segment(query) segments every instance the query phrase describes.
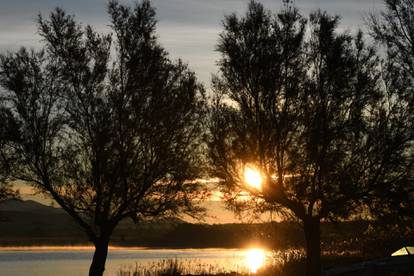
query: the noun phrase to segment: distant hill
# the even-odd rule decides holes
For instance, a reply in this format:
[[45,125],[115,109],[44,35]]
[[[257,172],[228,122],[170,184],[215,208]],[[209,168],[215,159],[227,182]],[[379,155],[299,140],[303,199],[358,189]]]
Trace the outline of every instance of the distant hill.
[[56,241],[68,241],[68,244],[85,242],[85,237],[82,231],[76,223],[62,209],[44,205],[32,200],[25,201],[13,199],[0,203],[0,243],[4,245],[19,245],[42,244],[46,244],[50,241],[52,244]]
[[0,212],[8,212],[12,211],[25,212],[44,214],[55,213],[53,214],[59,213],[61,214],[65,212],[60,208],[56,208],[51,206],[47,206],[40,203],[36,201],[31,200],[27,200],[11,199],[0,203]]
[[[280,246],[285,242],[287,234],[294,238],[289,240],[291,245],[302,243],[301,230],[289,223],[279,224],[222,224],[216,225],[187,223],[178,219],[173,218],[135,224],[129,220],[122,221],[112,236],[111,243],[116,245],[158,247],[242,247],[252,244],[258,244],[265,240],[268,245],[270,240]],[[35,201],[9,200],[0,204],[0,246],[59,245],[76,245],[88,243],[88,239],[80,227],[62,209],[44,205]],[[275,226],[278,232],[273,231]]]
[[[24,200],[12,199],[0,203],[0,246],[11,245],[70,245],[85,244],[89,242],[83,231],[63,209],[44,205],[38,202],[30,200]],[[172,229],[178,224],[184,223],[180,219],[172,218],[149,222],[141,223],[137,225],[130,220],[122,221],[115,231],[112,239],[113,243],[122,244],[149,246]]]
[[[261,244],[276,248],[298,247],[305,245],[302,231],[297,224],[290,222],[245,224],[241,223],[227,224],[197,224],[187,223],[181,220],[173,218],[154,221],[142,222],[136,224],[129,220],[122,221],[115,231],[111,238],[111,244],[116,245],[129,246],[198,248],[219,247],[235,248]],[[8,200],[0,204],[0,246],[60,245],[83,245],[88,243],[88,239],[81,228],[62,209],[44,205],[35,201],[27,200]],[[322,236],[325,241],[343,240],[351,240],[359,243],[355,237],[361,236],[367,228],[368,223],[361,221],[341,223],[323,223],[322,228]]]

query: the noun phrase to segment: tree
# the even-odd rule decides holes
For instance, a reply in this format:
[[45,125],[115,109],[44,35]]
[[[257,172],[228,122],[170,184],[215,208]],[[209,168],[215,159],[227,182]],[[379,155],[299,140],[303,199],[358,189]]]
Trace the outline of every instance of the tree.
[[13,187],[9,184],[1,183],[0,186],[0,203],[7,199],[16,198],[18,195],[18,193],[11,188]]
[[[397,80],[404,86],[399,88],[401,94],[405,89],[405,96],[410,98],[412,108],[414,105],[414,94],[413,90],[414,84],[414,11],[414,5],[412,1],[408,0],[385,0],[386,10],[382,12],[380,18],[374,14],[370,15],[367,22],[370,29],[370,33],[375,40],[384,46],[386,50],[388,66],[392,66],[387,68],[389,72],[395,72],[398,76]],[[395,74],[393,77],[396,78]]]
[[84,28],[58,7],[47,20],[40,16],[38,20],[39,32],[46,46],[40,51],[30,51],[23,48],[15,54],[0,55],[0,82],[6,92],[2,92],[7,100],[4,106],[19,125],[15,138],[10,136],[8,156],[15,161],[10,175],[15,179],[25,181],[52,198],[82,227],[95,248],[89,275],[103,275],[110,237],[114,229],[121,220],[129,217],[137,221],[186,213],[193,216],[203,210],[192,200],[203,196],[203,191],[197,179],[201,173],[199,157],[204,103],[204,91],[193,73],[181,61],[171,62],[165,50],[157,43],[155,12],[149,1],[143,0],[132,9],[112,1],[108,8],[111,18],[115,44],[113,48],[111,35],[98,34],[89,26]]
[[414,18],[414,2],[407,0],[385,0],[386,10],[382,12],[380,17],[374,14],[370,15],[367,21],[371,35],[378,44],[384,47],[386,55],[383,64],[383,73],[384,85],[389,98],[388,106],[389,110],[394,110],[393,115],[390,119],[393,123],[393,131],[400,130],[400,138],[406,140],[409,146],[404,148],[403,159],[407,164],[406,169],[410,175],[402,185],[391,187],[387,187],[377,190],[378,196],[381,200],[381,207],[378,203],[373,209],[373,213],[383,219],[394,221],[398,219],[400,223],[403,221],[412,221],[414,217],[414,173],[412,165],[414,161],[414,145],[413,141],[414,131]]
[[[306,241],[307,275],[321,275],[320,221],[330,219],[346,219],[354,215],[365,216],[364,207],[379,202],[372,192],[391,185],[399,188],[409,176],[407,159],[403,155],[410,142],[405,139],[406,125],[397,125],[398,121],[393,121],[396,109],[388,110],[388,101],[380,83],[379,59],[374,49],[366,46],[361,32],[354,36],[336,31],[339,19],[322,12],[315,12],[309,16],[309,25],[296,9],[287,4],[281,12],[274,16],[259,3],[251,1],[247,13],[242,19],[233,14],[225,18],[217,49],[222,55],[219,62],[220,74],[213,81],[215,99],[211,109],[209,146],[212,176],[217,177],[230,205],[238,211],[252,206],[259,211],[273,209],[294,217],[302,223]],[[262,176],[261,185],[247,185],[244,175],[254,170]]]
[[0,203],[5,200],[12,198],[18,198],[19,196],[18,191],[13,190],[12,185],[7,181],[9,173],[12,160],[8,160],[6,152],[7,151],[6,144],[7,137],[13,135],[11,132],[15,131],[17,128],[13,119],[13,118],[7,109],[2,108],[0,107],[0,120],[2,123],[0,127]]

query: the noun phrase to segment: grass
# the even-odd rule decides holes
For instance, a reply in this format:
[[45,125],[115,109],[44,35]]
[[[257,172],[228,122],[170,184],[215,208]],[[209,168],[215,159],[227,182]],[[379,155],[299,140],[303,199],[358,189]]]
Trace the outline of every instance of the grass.
[[142,264],[136,263],[134,267],[125,267],[120,269],[117,276],[170,276],[193,275],[231,275],[236,273],[226,271],[222,268],[203,262],[199,260],[189,259],[168,259],[153,262],[148,264]]
[[[224,269],[214,265],[191,259],[171,259],[154,262],[149,265],[141,265],[137,263],[134,267],[123,268],[118,272],[118,276],[190,276],[194,275],[215,276],[298,276],[305,275],[305,266],[306,262],[304,254],[302,250],[287,252],[276,252],[272,257],[273,262],[269,262],[255,273],[245,272],[247,271],[242,269],[233,271]],[[338,256],[330,255],[326,255],[322,257],[323,266],[326,268],[331,265],[335,266],[339,264],[349,264],[361,261],[361,257],[353,255],[342,255]],[[385,274],[391,276],[404,276],[413,275],[412,272],[408,273],[397,272]]]
[[197,275],[234,276],[245,276],[254,275],[258,276],[283,275],[303,275],[305,262],[303,251],[299,250],[294,251],[281,251],[273,254],[271,258],[272,261],[268,261],[266,265],[255,273],[250,273],[246,267],[233,267],[233,269],[227,269],[203,262],[199,260],[189,259],[172,259],[156,261],[148,264],[141,264],[137,263],[132,267],[122,267],[118,273],[118,276],[182,276]]
[[[414,244],[414,230],[410,227],[406,227],[397,225],[393,225],[386,227],[379,225],[368,225],[367,228],[365,223],[351,223],[347,224],[338,224],[342,229],[340,232],[334,224],[325,225],[326,231],[323,241],[322,247],[323,251],[322,262],[323,267],[327,269],[343,265],[353,264],[368,260],[373,260],[389,256],[394,251],[407,244]],[[166,260],[155,262],[150,265],[142,265],[136,264],[135,267],[124,268],[119,271],[118,276],[166,276],[201,275],[232,276],[246,276],[250,275],[263,276],[297,276],[304,275],[305,269],[305,262],[304,251],[286,248],[282,247],[283,250],[273,253],[267,265],[254,274],[242,267],[229,267],[226,269],[213,264],[207,264],[201,261],[180,259]],[[410,274],[394,273],[393,276],[402,275],[414,275]],[[353,232],[356,227],[358,229]]]

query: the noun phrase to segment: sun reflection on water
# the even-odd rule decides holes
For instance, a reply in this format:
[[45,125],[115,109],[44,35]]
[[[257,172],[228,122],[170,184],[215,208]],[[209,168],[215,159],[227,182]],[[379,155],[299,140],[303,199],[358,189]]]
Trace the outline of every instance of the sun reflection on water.
[[260,268],[264,266],[266,257],[265,251],[261,249],[253,248],[255,249],[250,249],[246,251],[245,260],[248,267],[251,273],[256,273]]

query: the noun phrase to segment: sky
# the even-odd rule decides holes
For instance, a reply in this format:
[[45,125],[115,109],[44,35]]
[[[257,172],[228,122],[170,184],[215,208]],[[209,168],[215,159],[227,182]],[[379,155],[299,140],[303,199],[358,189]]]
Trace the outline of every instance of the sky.
[[[222,30],[221,23],[225,15],[235,12],[239,15],[244,15],[249,0],[151,0],[157,11],[158,26],[157,31],[160,41],[173,59],[181,58],[184,62],[188,63],[190,68],[195,71],[199,79],[208,90],[212,74],[217,73],[216,63],[220,55],[215,51],[218,35]],[[106,12],[107,0],[0,0],[0,52],[14,51],[23,46],[33,48],[41,48],[41,40],[36,31],[35,21],[39,12],[45,17],[56,7],[61,7],[70,14],[74,14],[76,19],[84,25],[91,25],[99,32],[109,32],[109,17]],[[341,19],[340,30],[354,32],[359,28],[365,29],[363,17],[371,13],[379,13],[384,7],[383,0],[294,0],[295,5],[304,16],[318,9],[325,10],[331,14],[340,15]],[[209,203],[209,216],[206,222],[213,223],[237,222],[237,220],[231,212],[224,210],[223,203]],[[257,0],[276,13],[282,6],[282,0]],[[34,199],[44,202],[46,201],[38,196],[31,196],[32,190],[24,185],[20,187],[24,199]],[[119,3],[132,4],[135,1],[125,0],[120,0]]]
[[[221,22],[225,15],[234,12],[241,15],[245,12],[249,0],[151,0],[156,9],[158,22],[158,36],[163,46],[169,51],[172,58],[182,58],[197,74],[200,80],[208,87],[213,73],[217,72],[216,62],[220,55],[215,51],[218,35],[222,31]],[[0,0],[0,51],[15,50],[22,46],[38,48],[41,44],[40,38],[36,32],[35,20],[39,13],[46,17],[57,5],[76,17],[83,25],[90,24],[98,31],[109,32],[109,18],[106,12],[107,0]],[[359,27],[364,27],[362,17],[371,12],[379,12],[383,7],[383,0],[294,0],[295,4],[304,16],[313,11],[319,9],[325,10],[332,14],[337,14],[341,16],[342,20],[340,28],[344,30],[354,30]],[[264,6],[276,12],[282,5],[282,0],[261,0]],[[134,4],[133,0],[120,0],[121,3]]]

